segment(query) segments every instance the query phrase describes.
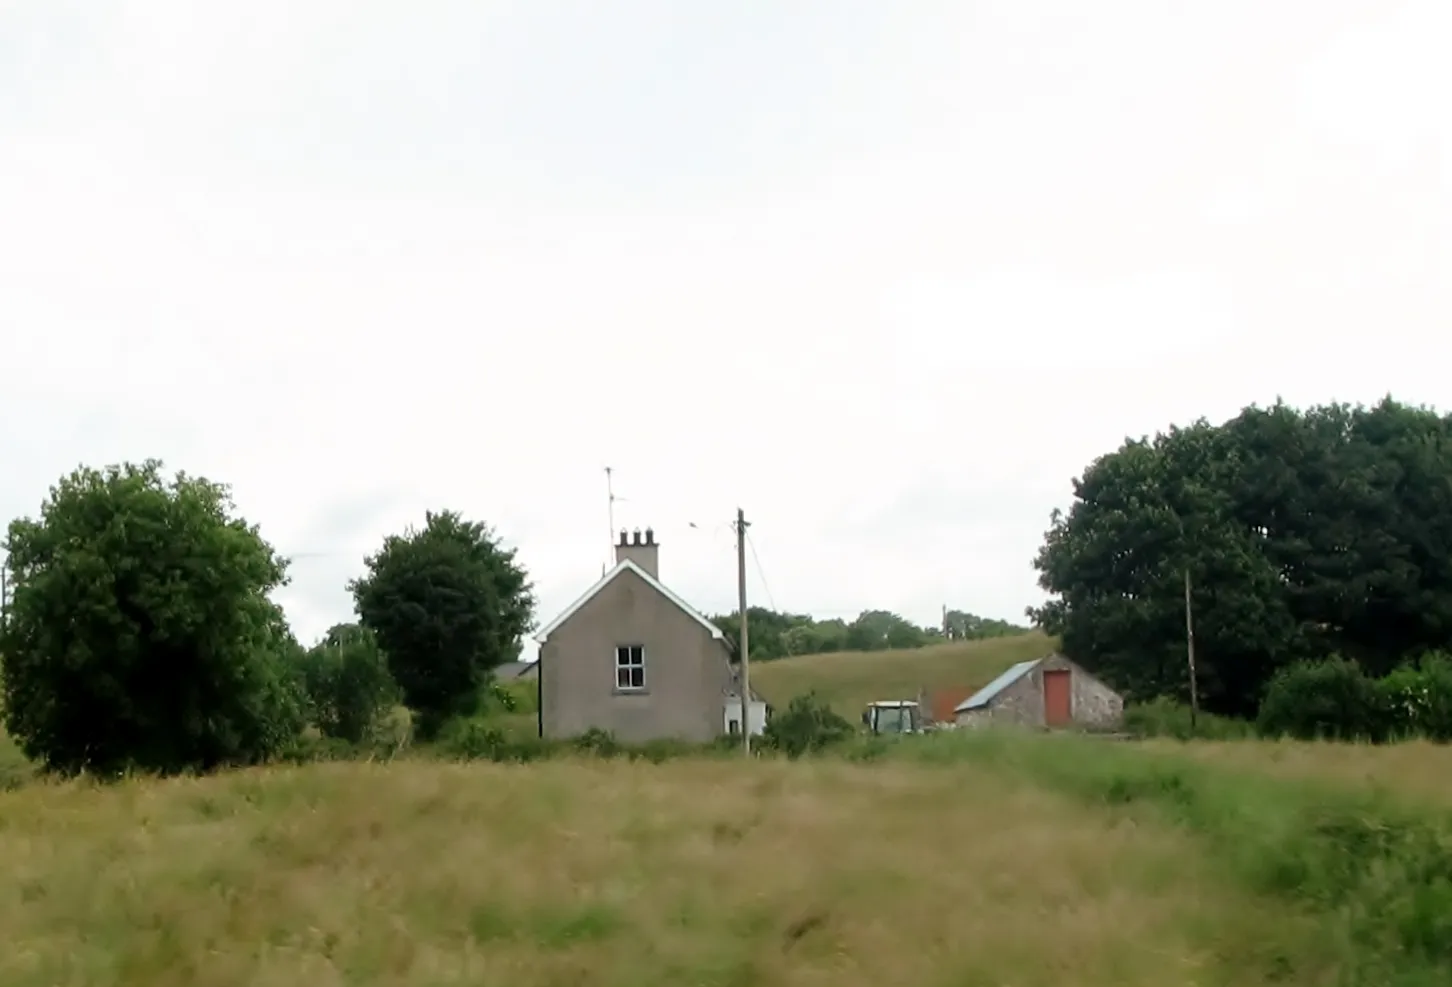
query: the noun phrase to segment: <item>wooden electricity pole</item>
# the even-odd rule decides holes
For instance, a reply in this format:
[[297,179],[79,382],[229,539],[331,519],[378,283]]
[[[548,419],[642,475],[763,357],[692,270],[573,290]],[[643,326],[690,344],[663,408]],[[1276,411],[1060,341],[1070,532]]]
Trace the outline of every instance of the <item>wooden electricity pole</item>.
[[1191,578],[1189,569],[1187,565],[1184,570],[1184,600],[1187,652],[1190,692],[1190,721],[1192,737],[1196,729],[1198,716],[1198,696],[1192,608]]
[[749,757],[751,753],[749,662],[748,618],[746,580],[746,533],[747,523],[742,509],[738,508],[736,521],[738,576],[738,603],[740,620],[739,643],[740,683],[740,711],[744,753]]

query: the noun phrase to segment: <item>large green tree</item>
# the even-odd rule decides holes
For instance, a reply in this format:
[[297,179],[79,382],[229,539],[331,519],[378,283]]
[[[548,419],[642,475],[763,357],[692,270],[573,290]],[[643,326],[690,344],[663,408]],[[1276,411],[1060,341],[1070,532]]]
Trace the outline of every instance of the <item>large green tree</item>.
[[1091,464],[1074,484],[1075,500],[1068,514],[1056,514],[1035,564],[1051,601],[1030,613],[1043,628],[1062,636],[1065,650],[1136,697],[1188,695],[1184,615],[1185,576],[1191,585],[1201,696],[1212,711],[1251,714],[1270,675],[1293,661],[1339,652],[1352,655],[1376,672],[1452,638],[1452,423],[1447,417],[1387,400],[1371,408],[1331,405],[1299,411],[1282,404],[1248,409],[1220,427],[1203,422],[1126,444]]
[[366,575],[350,583],[361,624],[375,634],[406,703],[415,714],[418,731],[424,738],[433,737],[449,717],[473,712],[493,669],[518,657],[523,636],[532,627],[535,600],[527,573],[517,561],[515,551],[503,546],[488,524],[467,521],[455,512],[427,513],[424,527],[388,537],[379,552],[365,559]]
[[235,515],[226,487],[182,474],[167,479],[158,461],[99,469],[82,468],[61,479],[42,506],[40,518],[12,521],[7,532],[12,595],[0,642],[6,728],[27,754],[55,771],[109,774],[129,768],[172,773],[264,761],[296,737],[301,724],[301,705],[295,663],[300,651],[281,612],[266,596],[285,581],[285,563],[251,526]]

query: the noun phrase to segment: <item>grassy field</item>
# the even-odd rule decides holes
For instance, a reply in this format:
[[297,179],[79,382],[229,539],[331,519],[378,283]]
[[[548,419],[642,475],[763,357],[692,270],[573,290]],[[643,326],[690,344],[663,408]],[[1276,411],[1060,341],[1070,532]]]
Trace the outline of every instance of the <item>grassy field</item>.
[[770,703],[781,708],[794,696],[815,690],[839,712],[855,723],[865,705],[873,700],[916,699],[920,690],[930,691],[952,687],[982,687],[1015,662],[1043,656],[1054,650],[1054,640],[1037,632],[1019,636],[937,645],[919,649],[897,651],[815,654],[752,664],[751,684]]
[[1362,744],[1316,743],[1285,741],[1243,741],[1179,743],[1171,741],[1143,742],[1143,749],[1176,757],[1187,756],[1208,764],[1217,765],[1272,778],[1320,781],[1348,789],[1370,792],[1452,809],[1452,747],[1419,741],[1377,746]]
[[[0,894],[0,985],[231,986],[236,985],[694,985],[943,985],[1227,987],[1445,987],[1452,962],[1452,750],[1421,742],[1384,747],[1256,742],[1121,741],[960,730],[921,738],[863,738],[832,754],[796,762],[702,754],[664,762],[560,758],[526,764],[445,763],[421,749],[390,763],[331,763],[236,772],[198,780],[135,780],[111,786],[41,781],[0,733],[0,860],[9,893]],[[1050,640],[1036,635],[911,652],[811,656],[756,666],[761,689],[775,704],[813,688],[850,716],[867,700],[985,682],[1009,663],[1050,651]],[[499,722],[533,727],[532,689],[517,686],[513,714],[498,708]]]
[[1086,807],[1063,793],[971,765],[744,762],[705,759],[675,763],[559,762],[531,765],[345,764],[246,772],[197,781],[133,782],[105,789],[79,785],[35,785],[0,797],[0,861],[11,893],[0,897],[0,982],[10,987],[92,983],[120,987],[483,984],[646,987],[653,985],[956,985],[1253,985],[1290,970],[1280,983],[1314,985],[1334,971],[1315,922],[1227,879],[1187,832],[1168,822]]

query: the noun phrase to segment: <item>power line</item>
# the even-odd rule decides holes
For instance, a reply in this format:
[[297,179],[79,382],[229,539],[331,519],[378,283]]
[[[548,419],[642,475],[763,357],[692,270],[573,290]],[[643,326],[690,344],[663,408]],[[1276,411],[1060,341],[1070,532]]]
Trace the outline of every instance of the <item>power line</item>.
[[777,612],[778,608],[771,591],[762,566],[753,540],[748,533],[746,537],[746,542],[751,554],[754,565],[772,610]]

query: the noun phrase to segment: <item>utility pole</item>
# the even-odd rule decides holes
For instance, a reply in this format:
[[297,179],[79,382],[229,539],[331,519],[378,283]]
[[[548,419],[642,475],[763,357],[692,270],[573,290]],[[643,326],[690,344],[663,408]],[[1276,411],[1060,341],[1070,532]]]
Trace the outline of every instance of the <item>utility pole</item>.
[[739,644],[740,678],[740,703],[743,752],[749,757],[751,752],[749,661],[748,618],[746,580],[746,533],[747,523],[742,509],[738,508],[736,522],[738,574],[738,602],[740,621]]
[[945,640],[949,639],[949,628],[947,610],[946,604],[942,604],[941,626],[943,637]]
[[1187,656],[1190,690],[1190,719],[1192,737],[1197,727],[1198,711],[1198,695],[1193,626],[1191,578],[1188,565],[1183,572],[1185,621],[1187,640]]
[[8,559],[0,559],[0,630],[5,627],[8,616],[9,595],[8,576]]

